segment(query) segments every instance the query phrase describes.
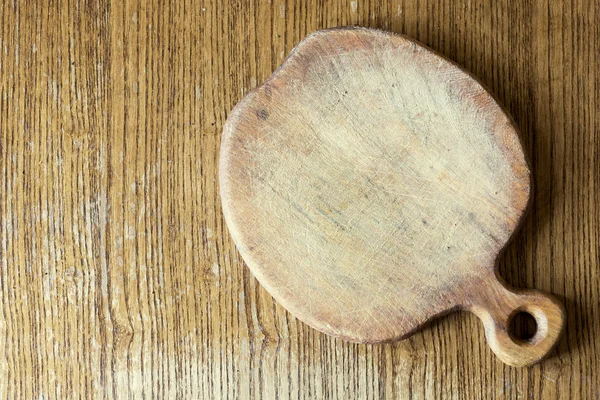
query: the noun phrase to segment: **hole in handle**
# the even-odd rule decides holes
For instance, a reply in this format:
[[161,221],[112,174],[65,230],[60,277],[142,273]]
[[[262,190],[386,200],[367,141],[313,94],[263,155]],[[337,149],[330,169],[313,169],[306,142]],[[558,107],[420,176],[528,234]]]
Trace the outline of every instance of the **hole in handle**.
[[518,342],[531,343],[538,330],[535,317],[530,313],[526,311],[518,311],[512,315],[509,320],[509,334],[514,341]]

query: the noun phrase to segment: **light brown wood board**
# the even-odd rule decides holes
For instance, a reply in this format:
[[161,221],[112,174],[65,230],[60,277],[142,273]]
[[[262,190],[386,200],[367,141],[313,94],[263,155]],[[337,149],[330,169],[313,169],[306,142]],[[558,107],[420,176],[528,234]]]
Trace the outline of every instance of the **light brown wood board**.
[[[387,32],[356,27],[315,31],[297,45],[276,72],[235,106],[225,124],[221,147],[219,174],[224,216],[237,248],[260,282],[292,314],[324,333],[364,344],[404,339],[435,317],[459,309],[474,311],[482,320],[490,347],[504,362],[514,366],[529,366],[547,355],[562,334],[565,310],[558,300],[536,291],[511,292],[495,275],[496,259],[521,221],[530,199],[530,173],[514,123],[491,95],[469,73],[413,40]],[[516,337],[510,322],[521,311],[536,321],[535,334],[525,339]]]
[[[0,397],[9,399],[84,397],[113,398],[496,398],[591,399],[598,397],[600,308],[599,252],[600,230],[600,114],[598,1],[310,1],[171,1],[57,1],[4,1],[0,3],[0,188]],[[530,369],[515,369],[500,362],[488,347],[478,318],[468,313],[451,314],[404,341],[380,345],[356,345],[321,334],[292,317],[256,282],[238,255],[222,219],[216,176],[221,134],[228,112],[241,98],[269,76],[301,39],[317,29],[357,24],[409,35],[459,64],[485,84],[516,121],[533,174],[532,209],[499,262],[499,273],[511,286],[533,288],[557,294],[567,308],[566,332],[552,356]]]

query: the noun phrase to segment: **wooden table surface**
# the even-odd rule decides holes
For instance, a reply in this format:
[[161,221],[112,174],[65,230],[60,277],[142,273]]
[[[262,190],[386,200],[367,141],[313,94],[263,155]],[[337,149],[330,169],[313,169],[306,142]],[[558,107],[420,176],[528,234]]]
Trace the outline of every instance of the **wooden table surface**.
[[[170,1],[37,1],[0,1],[0,399],[129,398],[300,398],[486,398],[599,399],[600,395],[600,84],[600,5],[598,1],[477,1],[473,0],[327,1]],[[519,125],[536,184],[531,212],[500,261],[500,273],[511,285],[546,290],[564,299],[568,314],[565,336],[547,361],[528,369],[509,368],[492,355],[477,317],[466,313],[451,314],[404,341],[382,345],[358,345],[327,337],[293,318],[261,288],[239,257],[223,222],[217,184],[217,166],[222,126],[230,110],[242,96],[269,76],[298,41],[315,29],[347,25],[369,26],[407,34],[452,59],[482,80],[507,108]]]

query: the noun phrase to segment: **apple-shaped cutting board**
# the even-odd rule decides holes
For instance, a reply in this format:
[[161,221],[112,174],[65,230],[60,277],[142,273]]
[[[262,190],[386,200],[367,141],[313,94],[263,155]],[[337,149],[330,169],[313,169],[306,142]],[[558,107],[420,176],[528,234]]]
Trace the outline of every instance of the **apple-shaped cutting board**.
[[[363,28],[342,28],[316,32],[302,41],[273,75],[247,96],[232,110],[224,129],[220,159],[220,188],[226,222],[237,248],[256,277],[272,296],[295,316],[322,332],[352,341],[371,343],[405,338],[436,316],[458,309],[471,310],[482,320],[490,347],[503,362],[517,367],[535,363],[549,352],[561,334],[565,310],[554,298],[534,290],[510,290],[495,274],[495,261],[520,222],[530,198],[530,173],[514,123],[479,82],[455,64],[407,37]],[[509,333],[510,319],[520,311],[534,316],[538,330],[530,340],[518,340]]]

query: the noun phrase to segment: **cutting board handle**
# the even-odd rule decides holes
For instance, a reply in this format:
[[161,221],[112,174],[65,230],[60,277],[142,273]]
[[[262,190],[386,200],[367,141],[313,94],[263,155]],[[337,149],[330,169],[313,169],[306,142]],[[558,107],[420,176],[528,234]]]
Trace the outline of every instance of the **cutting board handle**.
[[[488,278],[484,286],[488,288],[468,308],[482,320],[485,330],[486,340],[493,351],[503,362],[516,367],[522,367],[531,365],[537,362],[548,354],[556,344],[562,333],[565,320],[565,310],[562,304],[552,296],[537,290],[529,290],[511,289],[498,277],[494,275],[493,279]],[[522,340],[514,337],[511,331],[511,320],[520,312],[528,313],[534,318],[537,325],[536,333],[530,339]]]

